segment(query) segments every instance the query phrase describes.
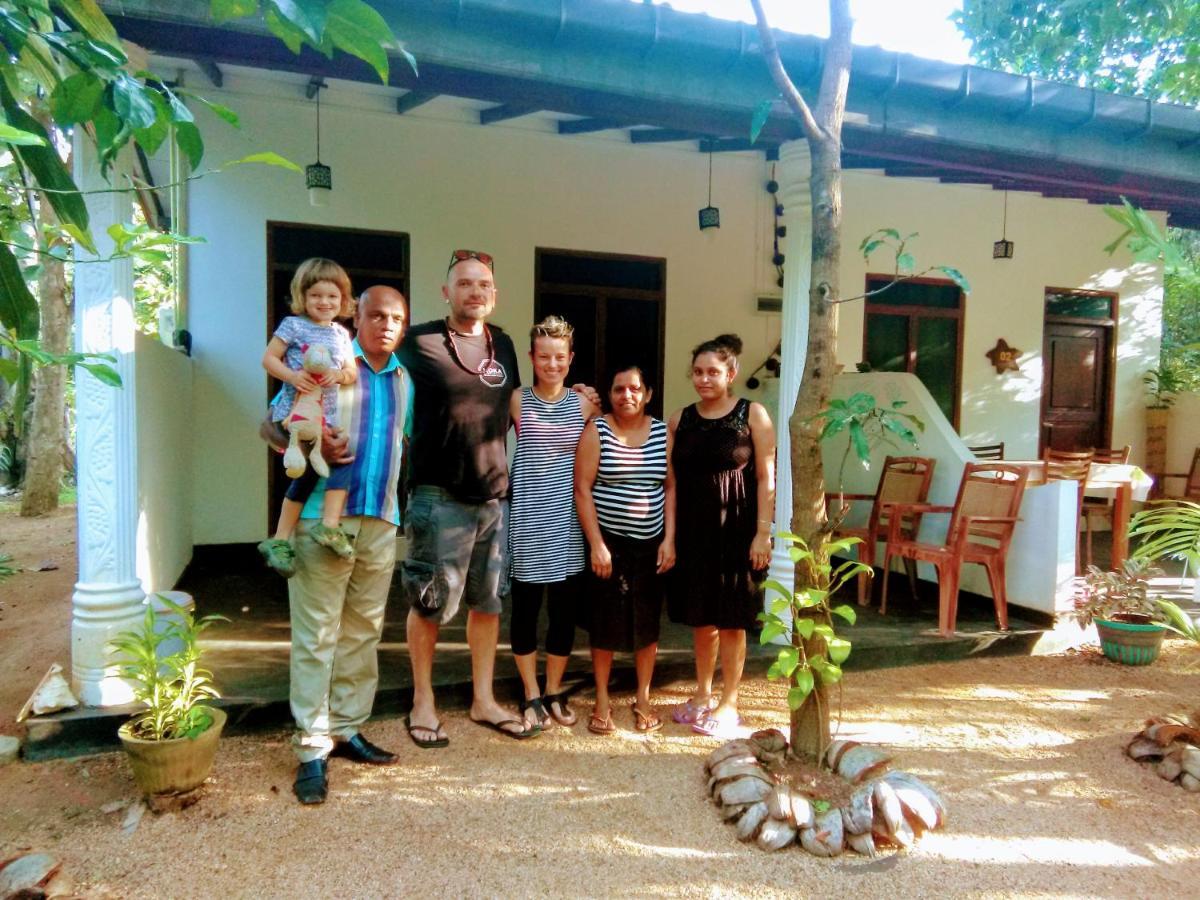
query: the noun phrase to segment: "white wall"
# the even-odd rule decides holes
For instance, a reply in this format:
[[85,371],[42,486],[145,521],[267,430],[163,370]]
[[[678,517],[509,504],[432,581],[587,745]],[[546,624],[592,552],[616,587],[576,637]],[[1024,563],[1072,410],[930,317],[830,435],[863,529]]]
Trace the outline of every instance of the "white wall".
[[192,555],[193,540],[192,495],[192,446],[197,443],[203,453],[220,456],[223,443],[195,431],[192,414],[192,362],[182,352],[164,346],[158,339],[138,333],[135,339],[134,364],[136,368],[138,520],[136,546],[136,572],[145,593],[172,589]]
[[[255,434],[265,408],[265,376],[258,364],[267,338],[265,223],[268,219],[407,232],[411,238],[413,314],[417,322],[443,315],[439,288],[450,249],[470,246],[495,254],[500,295],[495,320],[521,339],[532,319],[535,247],[646,255],[667,259],[666,410],[693,400],[686,372],[690,347],[722,331],[738,331],[746,342],[745,369],[755,368],[779,340],[779,317],[754,312],[756,295],[778,292],[771,257],[772,201],[762,188],[771,171],[760,155],[720,154],[714,156],[713,203],[722,210],[720,232],[698,232],[695,211],[706,203],[708,162],[693,145],[631,145],[619,135],[558,136],[545,119],[530,117],[481,128],[467,111],[434,103],[402,117],[394,114],[394,92],[336,83],[322,93],[322,161],[332,167],[335,190],[329,209],[309,207],[299,175],[262,167],[244,167],[192,184],[191,229],[209,241],[190,250],[190,320],[195,360],[195,432],[202,436],[193,481],[195,543],[253,541],[265,536],[268,458]],[[1036,451],[1042,289],[1047,285],[1109,287],[1122,292],[1121,356],[1141,355],[1153,337],[1133,338],[1132,294],[1151,295],[1149,319],[1157,323],[1156,281],[1147,273],[1139,282],[1116,271],[1101,251],[1114,229],[1094,206],[1011,195],[1008,236],[1017,242],[1017,259],[996,270],[990,258],[991,241],[999,236],[999,193],[847,173],[844,284],[861,286],[866,266],[852,254],[860,236],[881,225],[921,231],[917,257],[963,268],[977,288],[967,303],[963,429],[974,439],[1003,438],[1022,456]],[[269,148],[304,166],[314,158],[314,110],[298,83],[228,72],[225,91],[204,92],[238,110],[244,127],[234,132],[201,111],[210,165]],[[1020,376],[997,379],[982,355],[1001,335],[1025,351]],[[840,358],[852,368],[861,349],[861,304],[843,306]],[[1123,377],[1118,396],[1123,411],[1129,378]],[[1140,443],[1140,417],[1128,440]]]
[[[856,250],[859,240],[878,227],[895,227],[903,233],[920,232],[910,247],[919,266],[948,265],[962,270],[973,288],[965,301],[960,431],[968,444],[1004,441],[1009,458],[1037,458],[1042,378],[1043,294],[1047,287],[1103,290],[1118,293],[1117,355],[1119,367],[1115,376],[1113,446],[1132,445],[1135,460],[1140,460],[1144,445],[1142,374],[1156,363],[1161,327],[1161,268],[1134,263],[1124,249],[1110,258],[1102,251],[1121,231],[1098,206],[1075,200],[1053,200],[1027,193],[1009,192],[1006,235],[1016,245],[1012,260],[992,260],[992,243],[1001,237],[1003,193],[984,186],[935,185],[923,180],[889,178],[866,172],[849,172],[846,179],[842,276],[843,293],[862,292],[868,268]],[[841,305],[838,358],[850,371],[862,357],[863,303]],[[1019,371],[998,375],[985,354],[1001,338],[1020,350]],[[889,272],[893,263],[881,249],[872,258],[871,272]]]

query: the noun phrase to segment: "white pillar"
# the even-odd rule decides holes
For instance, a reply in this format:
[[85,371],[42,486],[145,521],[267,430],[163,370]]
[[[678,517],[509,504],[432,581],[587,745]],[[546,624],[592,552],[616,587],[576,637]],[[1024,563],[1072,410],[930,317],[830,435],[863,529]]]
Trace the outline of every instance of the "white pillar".
[[[130,686],[117,676],[108,643],[118,632],[136,626],[142,619],[144,594],[136,574],[135,558],[138,505],[135,374],[134,367],[133,269],[131,259],[108,262],[84,262],[96,258],[78,246],[74,280],[76,348],[81,352],[112,353],[124,385],[120,388],[108,387],[81,368],[76,370],[78,521],[78,579],[73,596],[71,669],[73,689],[85,704],[97,707],[131,702]],[[99,193],[86,196],[91,228],[101,259],[111,253],[114,245],[105,230],[114,223],[131,221],[131,199],[128,193]],[[128,185],[119,162],[110,169],[111,185],[101,177],[94,147],[77,131],[74,146],[75,180],[82,191]]]
[[[780,247],[785,256],[782,311],[781,368],[779,379],[779,406],[776,417],[777,447],[777,467],[775,521],[775,531],[790,531],[792,524],[792,477],[791,472],[789,422],[801,383],[805,365],[809,325],[809,291],[811,280],[811,235],[810,158],[808,144],[804,139],[786,143],[781,147],[777,178],[779,189],[776,200],[784,206],[783,224],[788,228]],[[791,590],[794,580],[794,565],[787,553],[788,543],[776,540],[770,567],[770,576]],[[775,599],[769,591],[765,602]]]

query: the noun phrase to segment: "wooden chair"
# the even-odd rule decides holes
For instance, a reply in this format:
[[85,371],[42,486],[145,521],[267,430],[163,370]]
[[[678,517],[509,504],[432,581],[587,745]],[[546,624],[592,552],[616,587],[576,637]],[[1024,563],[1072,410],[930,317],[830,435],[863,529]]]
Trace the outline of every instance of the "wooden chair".
[[[1181,499],[1193,502],[1200,502],[1200,446],[1196,446],[1190,468],[1187,473],[1166,473],[1159,476],[1163,487],[1162,499],[1180,500]],[[1166,479],[1184,479],[1183,494],[1173,494],[1166,490]]]
[[[826,494],[826,502],[840,498],[844,501],[873,501],[870,516],[866,527],[838,527],[834,532],[834,537],[859,537],[862,541],[857,547],[859,561],[873,567],[877,542],[884,540],[889,525],[890,511],[889,505],[893,503],[922,503],[926,500],[936,460],[920,457],[889,457],[885,459],[875,494]],[[858,578],[858,605],[865,606],[870,603],[868,573],[861,573]],[[900,533],[914,538],[919,525],[919,514],[901,523]],[[915,580],[915,569],[909,576]],[[848,504],[843,507],[842,514],[848,509]]]
[[[1079,526],[1084,514],[1085,499],[1084,494],[1093,458],[1093,451],[1059,451],[1048,448],[1045,453],[1046,481],[1071,480],[1077,482],[1077,493],[1076,516],[1074,531],[1076,539],[1076,575],[1083,574],[1083,560]],[[1089,531],[1089,548],[1088,563],[1091,563]]]
[[1000,461],[1004,459],[1005,447],[1005,442],[997,442],[999,443],[971,446],[967,448],[978,460]]
[[[1082,512],[1086,537],[1086,559],[1089,566],[1093,564],[1093,516],[1108,521],[1111,528],[1113,520],[1113,500],[1109,498],[1088,498],[1083,499]],[[1093,461],[1102,464],[1128,464],[1131,452],[1130,444],[1120,448],[1094,448],[1093,453]]]
[[[944,637],[952,636],[955,628],[961,568],[966,562],[985,566],[992,590],[998,626],[1002,631],[1007,629],[1006,559],[1028,475],[1028,468],[1000,463],[968,463],[965,467],[954,507],[919,504],[893,505],[885,553],[881,613],[886,610],[889,565],[893,556],[932,563],[937,571],[939,590],[939,631]],[[935,512],[951,514],[945,543],[941,545],[923,543],[903,533],[901,526],[906,517]]]

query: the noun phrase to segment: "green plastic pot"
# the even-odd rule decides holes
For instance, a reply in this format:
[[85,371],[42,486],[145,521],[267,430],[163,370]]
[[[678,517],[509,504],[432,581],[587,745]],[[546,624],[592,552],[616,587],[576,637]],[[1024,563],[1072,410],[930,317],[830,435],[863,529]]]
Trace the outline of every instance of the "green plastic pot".
[[1108,659],[1128,665],[1148,665],[1158,658],[1165,631],[1162,625],[1150,621],[1148,617],[1130,615],[1127,620],[1109,620],[1097,618],[1095,622],[1103,653]]
[[225,711],[215,707],[207,707],[213,718],[212,725],[196,737],[157,741],[138,738],[131,735],[128,724],[120,726],[119,737],[126,752],[135,781],[146,796],[179,793],[195,789],[203,783],[211,770],[222,730],[227,718]]

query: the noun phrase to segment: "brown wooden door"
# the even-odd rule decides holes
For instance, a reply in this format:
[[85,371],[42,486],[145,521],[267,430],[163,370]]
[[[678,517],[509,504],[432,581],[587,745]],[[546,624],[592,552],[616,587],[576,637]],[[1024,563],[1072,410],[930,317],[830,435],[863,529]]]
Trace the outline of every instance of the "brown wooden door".
[[1109,446],[1111,328],[1106,325],[1072,324],[1046,321],[1044,336],[1044,373],[1040,449],[1079,450]]

